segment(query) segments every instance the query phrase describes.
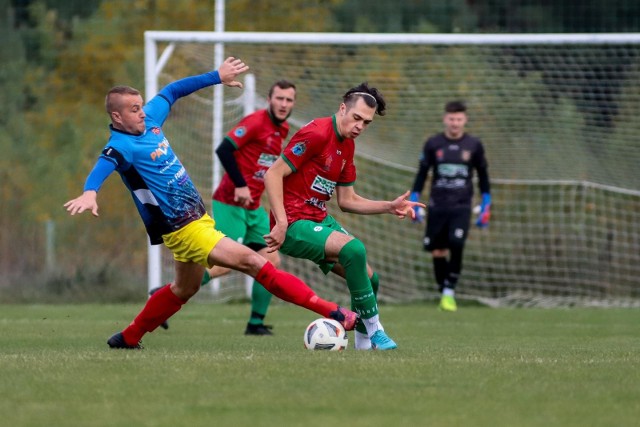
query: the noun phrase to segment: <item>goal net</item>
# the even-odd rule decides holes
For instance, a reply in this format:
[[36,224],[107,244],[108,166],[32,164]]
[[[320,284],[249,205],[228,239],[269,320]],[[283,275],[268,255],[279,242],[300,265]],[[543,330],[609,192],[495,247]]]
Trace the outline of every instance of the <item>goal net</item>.
[[[224,56],[240,57],[250,65],[255,82],[243,90],[215,87],[184,98],[175,105],[165,130],[209,206],[214,181],[214,150],[224,135],[248,110],[265,107],[265,96],[272,82],[285,78],[298,86],[296,105],[291,120],[293,131],[313,118],[329,116],[337,110],[343,92],[365,80],[380,89],[387,100],[388,114],[378,118],[356,142],[358,176],[356,191],[367,198],[391,200],[410,188],[417,168],[419,154],[427,136],[441,130],[443,105],[450,100],[463,99],[469,107],[467,131],[482,138],[490,165],[493,201],[491,226],[486,230],[470,229],[457,296],[493,305],[525,305],[640,306],[640,185],[638,136],[640,126],[640,34],[436,35],[285,33],[146,32],[147,97],[172,80],[214,69],[214,43],[224,44]],[[328,209],[349,230],[366,244],[369,261],[381,278],[379,298],[383,302],[411,302],[437,298],[430,256],[421,249],[424,227],[387,215],[363,216],[341,213],[333,201]],[[303,278],[321,295],[346,303],[349,299],[344,281],[332,275],[324,276],[311,262],[283,257],[283,268]],[[219,301],[246,297],[246,279],[237,273],[219,279],[203,297]],[[172,280],[172,261],[169,253],[150,253],[150,287]],[[428,185],[422,197],[428,199]]]

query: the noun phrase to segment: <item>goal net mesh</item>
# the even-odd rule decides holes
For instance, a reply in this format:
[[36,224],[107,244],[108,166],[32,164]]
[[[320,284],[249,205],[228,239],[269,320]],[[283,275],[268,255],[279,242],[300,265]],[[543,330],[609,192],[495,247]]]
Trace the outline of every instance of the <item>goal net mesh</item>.
[[[247,61],[256,80],[255,108],[264,108],[267,90],[274,81],[284,78],[295,82],[298,88],[295,110],[291,118],[292,132],[313,118],[333,115],[345,91],[365,80],[382,91],[387,101],[388,115],[378,118],[356,142],[358,177],[355,188],[359,194],[372,199],[393,199],[410,188],[418,165],[418,156],[428,135],[441,131],[443,106],[449,100],[460,99],[468,103],[468,132],[482,138],[489,161],[493,200],[491,224],[487,230],[472,229],[465,249],[462,275],[456,296],[493,305],[525,305],[640,306],[640,185],[638,136],[640,129],[640,40],[623,43],[570,44],[553,42],[482,44],[302,44],[292,43],[225,43],[225,56],[235,56]],[[388,215],[363,216],[341,213],[332,200],[328,211],[366,244],[369,261],[381,278],[379,298],[382,302],[412,302],[437,298],[430,255],[422,250],[423,226]],[[210,208],[214,156],[212,146],[213,90],[209,87],[176,103],[165,131]],[[158,81],[158,88],[176,79],[213,69],[214,44],[179,42]],[[283,268],[301,277],[322,296],[346,303],[349,299],[345,283],[335,275],[324,276],[311,262],[283,257]],[[247,297],[244,276],[234,273],[219,280],[210,292],[200,293],[218,302]],[[244,115],[242,89],[224,88],[224,133]],[[163,282],[173,280],[171,255],[163,247]],[[424,187],[423,202],[428,199],[428,186]],[[158,43],[160,52],[168,43]]]

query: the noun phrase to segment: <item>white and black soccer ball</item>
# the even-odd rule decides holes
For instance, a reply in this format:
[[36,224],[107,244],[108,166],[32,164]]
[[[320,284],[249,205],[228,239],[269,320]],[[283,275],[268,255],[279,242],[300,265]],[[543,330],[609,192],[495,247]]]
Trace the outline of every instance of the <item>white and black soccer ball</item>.
[[346,349],[348,345],[348,339],[346,331],[338,321],[327,318],[321,318],[315,320],[308,325],[304,334],[304,347],[310,350],[323,350],[340,351]]

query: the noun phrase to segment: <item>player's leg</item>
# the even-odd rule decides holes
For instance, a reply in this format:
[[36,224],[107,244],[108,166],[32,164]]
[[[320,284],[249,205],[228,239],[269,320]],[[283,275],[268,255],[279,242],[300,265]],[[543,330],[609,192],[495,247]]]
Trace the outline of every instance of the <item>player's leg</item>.
[[[276,268],[280,268],[280,256],[278,252],[269,252],[264,239],[264,235],[268,234],[270,230],[268,214],[264,209],[260,208],[255,210],[246,211],[246,231],[244,239],[244,244],[251,249],[257,252],[273,264]],[[264,320],[266,316],[273,295],[265,289],[256,279],[252,284],[251,303],[251,309],[250,316],[245,331],[245,335],[272,335],[271,327],[264,324]]]
[[[251,310],[249,319],[245,331],[245,335],[272,335],[272,326],[264,324],[264,320],[267,314],[270,303],[273,295],[268,291],[255,279],[252,285],[251,300]],[[281,260],[278,252],[268,252],[266,247],[256,251],[275,266],[274,267],[279,268]]]
[[206,214],[201,218],[188,224],[181,229],[163,236],[163,241],[173,254],[176,275],[174,282],[161,288],[152,294],[141,311],[127,328],[111,337],[107,342],[113,348],[139,348],[139,343],[143,335],[154,330],[179,310],[199,289],[205,266],[208,265],[208,256],[211,249],[225,236],[214,228],[215,222]]
[[209,263],[231,268],[249,275],[253,277],[263,285],[272,294],[284,300],[306,308],[323,316],[336,319],[348,330],[353,330],[357,317],[355,313],[340,307],[336,303],[325,300],[321,298],[299,278],[286,272],[277,269],[263,257],[254,251],[230,239],[225,237],[215,246],[209,255]]
[[430,252],[432,256],[433,270],[434,277],[439,291],[441,294],[449,269],[449,265],[447,256],[448,254],[447,248],[448,244],[448,216],[446,210],[436,209],[429,207],[428,216],[423,243],[424,250]]
[[[355,350],[367,350],[371,349],[371,341],[368,335],[366,327],[361,318],[359,318],[354,331],[355,341]],[[377,296],[379,287],[379,275],[373,270],[369,264],[367,264],[367,270],[373,292],[377,300]],[[338,263],[336,263],[331,271],[343,278],[345,278],[345,272],[343,267]],[[383,329],[382,325],[379,326]]]
[[[212,212],[215,223],[218,230],[228,237],[240,243],[244,243],[244,239],[247,232],[247,227],[246,210],[243,208],[226,204],[213,199],[212,204]],[[215,265],[206,269],[202,281],[202,285],[208,284],[212,279],[220,277],[229,273],[231,269],[224,267]]]
[[325,253],[328,261],[332,261],[336,258],[343,267],[346,280],[351,296],[352,305],[361,318],[372,344],[372,348],[388,350],[397,348],[396,344],[386,334],[380,321],[376,296],[373,290],[367,270],[366,248],[360,240],[348,235],[335,231],[327,239],[325,246]]
[[455,291],[460,275],[462,268],[462,260],[464,247],[468,233],[471,213],[469,209],[455,209],[450,212],[448,242],[449,252],[448,273],[444,282],[444,286],[441,299],[440,308],[446,311],[457,311],[457,306],[455,299]]

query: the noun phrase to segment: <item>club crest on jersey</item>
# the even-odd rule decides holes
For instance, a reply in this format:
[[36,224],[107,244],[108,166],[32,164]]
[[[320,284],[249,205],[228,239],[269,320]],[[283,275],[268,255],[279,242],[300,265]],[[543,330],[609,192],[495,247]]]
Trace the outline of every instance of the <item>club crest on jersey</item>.
[[323,169],[326,171],[328,171],[332,168],[331,167],[333,160],[332,156],[329,156],[325,161],[325,166],[324,164]]
[[151,132],[155,134],[155,135],[159,135],[161,132],[161,128],[157,127],[153,127],[152,129],[151,127]]
[[302,141],[297,143],[292,147],[291,151],[294,155],[299,156],[301,156],[306,150],[307,141]]
[[234,136],[238,137],[239,138],[243,137],[246,133],[246,129],[244,126],[240,126],[234,130]]
[[442,149],[440,149],[436,151],[436,156],[438,160],[442,160],[444,156],[444,153]]
[[467,150],[462,150],[461,157],[464,162],[468,162],[471,158],[471,151]]

